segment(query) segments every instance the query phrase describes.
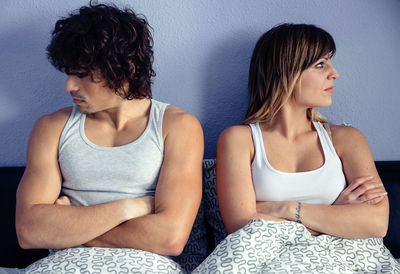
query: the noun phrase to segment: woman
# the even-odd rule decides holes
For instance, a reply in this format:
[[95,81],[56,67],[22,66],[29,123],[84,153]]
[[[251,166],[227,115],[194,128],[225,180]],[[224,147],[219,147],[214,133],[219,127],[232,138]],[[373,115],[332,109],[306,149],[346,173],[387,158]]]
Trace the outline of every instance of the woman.
[[[280,256],[283,246],[292,246],[293,242],[282,246],[281,242],[293,236],[297,242],[304,240],[315,245],[315,239],[311,235],[329,234],[328,240],[339,239],[381,238],[385,236],[388,225],[388,201],[385,189],[377,172],[370,149],[363,134],[354,127],[328,125],[325,118],[314,109],[331,105],[334,81],[340,76],[331,63],[331,58],[335,52],[335,44],[331,35],[316,26],[300,24],[283,24],[273,28],[263,35],[257,43],[252,56],[249,75],[249,86],[250,100],[246,117],[242,125],[230,127],[221,133],[217,147],[217,192],[221,214],[228,233],[238,232],[229,236],[210,257],[215,259],[215,254],[223,254],[222,250],[230,250],[223,260],[235,253],[235,246],[228,243],[240,239],[245,242],[254,236],[254,243],[267,242],[279,234],[281,238],[269,245],[255,249],[250,258],[262,248],[269,249],[279,243]],[[289,249],[288,254],[299,262],[295,269],[281,262],[277,268],[266,268],[270,270],[286,269],[291,272],[304,266],[304,255],[297,256]],[[242,235],[240,229],[253,219],[267,220],[258,223]],[[314,246],[311,253],[324,268],[324,261],[333,256],[319,257],[318,248]],[[256,260],[267,262],[273,260],[264,254]],[[333,263],[334,272],[341,268],[352,267]],[[385,250],[385,261],[390,254],[380,241],[377,245]],[[265,233],[268,237],[255,236],[254,232]],[[209,259],[198,269],[206,270]],[[324,272],[328,269],[312,268],[317,272]],[[252,248],[247,244],[241,250]],[[293,225],[295,221],[305,226]],[[267,227],[260,232],[258,227]],[[233,262],[239,258],[232,256]],[[254,269],[260,270],[258,265]]]

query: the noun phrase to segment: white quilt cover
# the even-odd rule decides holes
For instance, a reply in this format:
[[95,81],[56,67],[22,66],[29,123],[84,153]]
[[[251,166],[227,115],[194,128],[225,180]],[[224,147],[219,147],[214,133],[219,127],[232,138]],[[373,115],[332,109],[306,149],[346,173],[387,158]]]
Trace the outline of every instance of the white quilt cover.
[[340,238],[327,235],[312,236],[302,224],[288,221],[279,222],[256,219],[250,221],[246,226],[225,238],[207,258],[204,262],[197,267],[192,273],[312,273],[383,273],[400,274],[400,264],[393,257],[390,252],[383,244],[383,240],[379,238],[357,239],[353,240]]

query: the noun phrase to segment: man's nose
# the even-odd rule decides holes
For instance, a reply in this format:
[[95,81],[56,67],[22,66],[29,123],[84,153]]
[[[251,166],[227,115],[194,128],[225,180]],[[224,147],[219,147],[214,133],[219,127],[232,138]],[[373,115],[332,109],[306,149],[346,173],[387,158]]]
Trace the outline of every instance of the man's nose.
[[68,76],[66,80],[65,85],[64,87],[67,92],[75,92],[79,90],[77,83],[77,76],[73,75],[68,75]]

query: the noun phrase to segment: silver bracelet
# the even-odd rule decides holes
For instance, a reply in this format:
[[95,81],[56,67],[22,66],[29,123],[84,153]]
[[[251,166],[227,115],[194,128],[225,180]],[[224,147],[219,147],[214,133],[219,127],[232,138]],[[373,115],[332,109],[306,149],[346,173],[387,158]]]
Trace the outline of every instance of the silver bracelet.
[[302,223],[300,212],[301,212],[301,206],[302,206],[301,202],[298,202],[298,204],[296,210],[295,219],[296,217],[295,221],[298,223]]

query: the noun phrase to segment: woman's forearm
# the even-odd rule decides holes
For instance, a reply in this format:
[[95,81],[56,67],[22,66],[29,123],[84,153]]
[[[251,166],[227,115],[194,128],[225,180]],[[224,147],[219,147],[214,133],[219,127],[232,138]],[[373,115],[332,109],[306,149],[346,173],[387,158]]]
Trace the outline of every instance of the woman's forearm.
[[[273,206],[275,202],[257,202],[256,205],[257,210],[257,214],[255,218],[258,218],[270,220],[276,220],[271,218],[276,218],[277,221],[294,221],[288,218],[276,217],[266,214],[263,212],[271,212],[271,208],[275,207]],[[315,230],[308,227],[306,227],[309,232],[314,236],[317,236],[321,234],[321,233]],[[278,215],[280,214],[276,214],[274,215]],[[279,203],[275,204],[278,205],[278,204]]]
[[365,204],[335,205],[320,205],[301,203],[300,207],[298,202],[266,202],[263,206],[265,213],[290,220],[295,221],[298,219],[307,227],[313,230],[330,235],[345,238],[366,238],[377,237],[381,238],[386,235],[388,224],[388,201],[386,197],[383,201],[375,205]]

